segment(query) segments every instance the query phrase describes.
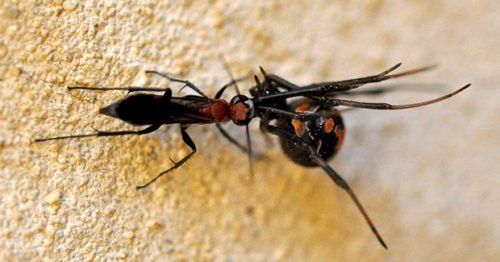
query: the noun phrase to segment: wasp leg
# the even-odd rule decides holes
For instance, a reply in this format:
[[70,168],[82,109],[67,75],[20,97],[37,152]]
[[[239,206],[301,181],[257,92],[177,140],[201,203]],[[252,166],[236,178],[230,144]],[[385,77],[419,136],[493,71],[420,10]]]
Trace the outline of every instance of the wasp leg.
[[150,133],[157,130],[161,125],[152,125],[144,129],[136,131],[131,130],[121,131],[97,131],[96,133],[88,134],[71,135],[46,138],[41,138],[33,140],[36,142],[43,142],[55,140],[68,139],[76,138],[93,137],[111,136],[132,135],[141,135],[145,134]]
[[270,125],[266,122],[261,122],[261,128],[262,130],[278,136],[283,137],[296,143],[298,145],[308,150],[310,159],[323,169],[328,175],[336,184],[347,192],[355,204],[379,242],[383,247],[387,249],[387,246],[381,236],[378,232],[372,221],[366,212],[360,201],[344,179],[332,168],[327,164],[325,160],[320,157],[313,147],[306,142],[302,139],[289,132],[288,131],[278,127]]
[[96,87],[92,87],[72,86],[68,86],[67,89],[70,90],[82,90],[103,91],[125,91],[132,92],[143,91],[160,92],[164,92],[170,89],[168,88],[147,87],[130,86],[126,87],[110,87],[106,88]]
[[147,187],[164,175],[178,168],[188,161],[197,151],[195,144],[189,135],[185,130],[189,127],[181,125],[181,133],[184,143],[190,147],[192,151],[178,162],[175,162],[173,166],[157,175],[157,176],[147,183],[136,187],[139,191],[139,189],[143,189]]
[[247,149],[248,147],[247,154],[249,162],[249,168],[251,177],[255,176],[254,175],[253,160],[254,156],[253,154],[251,138],[249,128],[249,123],[247,123],[245,127],[246,127]]
[[149,70],[148,70],[144,72],[150,74],[155,74],[165,78],[171,81],[185,84],[185,86],[181,88],[188,87],[190,88],[199,94],[204,97],[207,97],[198,87],[191,82],[187,80],[184,80],[171,77],[168,75],[157,71]]
[[229,142],[233,144],[241,150],[241,151],[246,153],[248,150],[247,148],[240,143],[234,138],[218,123],[216,125],[217,128],[220,132]]

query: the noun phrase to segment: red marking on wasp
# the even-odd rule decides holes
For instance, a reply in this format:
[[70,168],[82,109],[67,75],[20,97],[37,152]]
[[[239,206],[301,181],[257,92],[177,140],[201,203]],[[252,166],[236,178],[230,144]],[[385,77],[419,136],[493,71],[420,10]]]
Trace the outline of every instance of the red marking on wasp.
[[225,122],[229,121],[229,105],[226,100],[220,99],[215,99],[207,106],[200,109],[199,108],[199,112],[209,118],[214,120],[214,122]]
[[230,118],[234,120],[246,120],[248,116],[249,110],[249,109],[245,104],[241,103],[237,103],[230,106]]

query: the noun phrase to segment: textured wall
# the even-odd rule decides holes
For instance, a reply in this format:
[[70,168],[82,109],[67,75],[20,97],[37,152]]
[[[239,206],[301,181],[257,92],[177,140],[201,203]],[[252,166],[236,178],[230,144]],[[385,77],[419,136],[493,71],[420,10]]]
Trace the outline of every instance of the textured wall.
[[[0,259],[15,260],[49,258],[149,260],[177,259],[218,261],[265,260],[330,261],[334,258],[382,260],[492,260],[500,255],[499,193],[500,93],[499,85],[500,1],[382,1],[289,1],[160,1],[41,1],[2,0],[0,7]],[[277,146],[267,146],[262,136],[254,134],[256,150],[263,156],[256,162],[254,180],[249,179],[246,157],[223,139],[212,126],[192,127],[190,132],[200,150],[187,165],[142,192],[134,189],[171,165],[169,158],[179,159],[189,151],[181,142],[177,127],[165,127],[155,134],[143,136],[75,140],[33,144],[34,137],[128,128],[123,123],[98,115],[98,108],[125,95],[118,92],[68,92],[65,87],[71,85],[106,87],[132,85],[169,85],[164,80],[144,75],[146,68],[166,71],[195,82],[210,95],[228,80],[218,54],[224,54],[236,75],[242,75],[261,66],[298,83],[353,77],[378,72],[400,61],[405,69],[438,62],[440,66],[436,71],[389,83],[404,83],[403,90],[378,97],[356,97],[357,100],[402,103],[432,98],[469,82],[474,86],[461,95],[440,104],[416,110],[393,112],[359,110],[346,113],[347,137],[340,155],[331,163],[354,188],[389,245],[388,252],[380,247],[346,194],[333,185],[321,170],[301,168],[288,161]],[[232,132],[243,141],[243,129],[231,127]],[[240,85],[245,89],[253,84],[249,81]]]

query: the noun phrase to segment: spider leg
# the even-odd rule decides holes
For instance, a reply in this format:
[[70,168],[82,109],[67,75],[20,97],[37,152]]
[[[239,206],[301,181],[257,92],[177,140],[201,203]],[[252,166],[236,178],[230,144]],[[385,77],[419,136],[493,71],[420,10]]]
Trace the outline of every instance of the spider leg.
[[[261,101],[279,98],[285,98],[301,96],[312,97],[310,98],[316,99],[319,97],[327,96],[336,94],[336,92],[354,89],[366,84],[380,82],[388,79],[400,77],[418,73],[432,69],[435,66],[429,66],[407,71],[397,74],[389,74],[400,66],[402,64],[400,63],[378,74],[365,77],[350,79],[346,80],[317,83],[312,84],[292,89],[288,91],[271,94],[256,98],[256,101]],[[277,77],[272,80],[282,86],[286,86],[290,84],[289,82],[279,77]]]
[[431,100],[410,104],[395,105],[386,103],[374,103],[362,102],[347,100],[331,98],[325,98],[321,101],[322,105],[331,107],[340,105],[358,108],[372,109],[379,110],[396,110],[414,108],[428,105],[439,102],[446,99],[451,97],[463,91],[468,88],[472,84],[468,84],[455,91],[440,97]]
[[327,117],[332,116],[337,114],[336,112],[332,111],[333,112],[313,113],[298,113],[280,109],[272,107],[262,106],[258,106],[257,109],[260,109],[266,111],[267,113],[271,113],[284,117],[294,119],[303,120],[307,120],[316,119],[320,117]]
[[291,133],[284,129],[274,126],[270,125],[266,122],[261,122],[261,129],[270,133],[284,138],[290,140],[294,142],[299,146],[305,148],[309,153],[309,157],[319,166],[320,166],[335,183],[336,184],[348,193],[372,231],[382,246],[387,249],[387,246],[370,218],[359,200],[356,195],[344,179],[332,168],[327,164],[325,160],[320,157],[314,148],[299,137]]

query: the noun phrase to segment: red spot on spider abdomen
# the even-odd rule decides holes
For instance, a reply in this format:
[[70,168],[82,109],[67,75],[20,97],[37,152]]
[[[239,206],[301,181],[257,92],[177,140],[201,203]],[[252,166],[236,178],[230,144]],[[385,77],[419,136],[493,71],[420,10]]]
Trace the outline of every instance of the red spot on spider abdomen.
[[307,111],[308,111],[308,110],[311,105],[308,103],[304,103],[302,104],[297,107],[296,106],[295,112],[298,113],[303,113]]
[[345,130],[342,128],[338,128],[334,131],[338,139],[338,140],[335,147],[336,150],[339,150],[343,143],[345,136]]
[[300,137],[301,136],[304,134],[304,124],[301,120],[295,119],[294,118],[291,122],[293,127],[294,127],[295,134]]
[[324,131],[327,133],[329,133],[333,131],[335,124],[334,120],[331,118],[327,118],[324,123]]

